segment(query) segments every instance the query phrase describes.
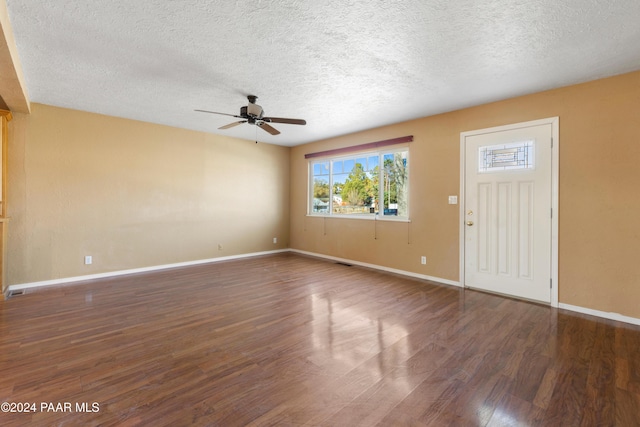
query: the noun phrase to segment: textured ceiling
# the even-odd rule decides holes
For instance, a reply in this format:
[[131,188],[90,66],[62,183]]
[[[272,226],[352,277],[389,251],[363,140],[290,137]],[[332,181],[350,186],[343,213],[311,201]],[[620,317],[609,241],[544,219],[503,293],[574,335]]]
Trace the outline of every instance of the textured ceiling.
[[[177,1],[155,0],[6,0],[30,101],[249,139],[289,146],[493,101],[640,69],[640,0],[401,0],[363,1],[331,0]],[[307,126],[274,124],[283,134],[274,136],[247,124],[227,130],[216,129],[235,119],[192,111],[202,109],[237,114],[249,94],[255,94],[266,115],[307,119]]]

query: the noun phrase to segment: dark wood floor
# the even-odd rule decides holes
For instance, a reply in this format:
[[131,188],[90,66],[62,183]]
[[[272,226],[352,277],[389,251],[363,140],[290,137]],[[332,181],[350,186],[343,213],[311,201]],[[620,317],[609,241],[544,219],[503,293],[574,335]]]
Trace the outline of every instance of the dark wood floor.
[[[467,426],[640,426],[640,327],[590,317],[529,303],[290,254],[271,256],[87,282],[82,284],[28,292],[0,303],[0,402],[37,403],[36,413],[0,413],[1,426],[46,425],[131,425],[300,426]],[[70,403],[72,412],[46,412],[51,402],[63,411],[65,402]],[[99,412],[76,412],[83,402]]]

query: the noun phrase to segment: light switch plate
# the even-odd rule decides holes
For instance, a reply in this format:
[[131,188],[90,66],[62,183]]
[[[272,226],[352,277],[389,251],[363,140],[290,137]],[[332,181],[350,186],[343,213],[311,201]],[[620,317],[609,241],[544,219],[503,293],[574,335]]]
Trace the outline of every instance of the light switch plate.
[[454,205],[458,203],[458,197],[454,195],[448,197],[448,203],[452,205]]

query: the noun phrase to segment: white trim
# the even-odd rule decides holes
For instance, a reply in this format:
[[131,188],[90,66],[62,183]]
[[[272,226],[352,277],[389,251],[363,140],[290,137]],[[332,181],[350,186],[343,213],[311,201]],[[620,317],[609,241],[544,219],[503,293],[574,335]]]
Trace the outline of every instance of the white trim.
[[336,261],[373,269],[380,270],[406,276],[440,283],[453,286],[460,287],[459,282],[441,278],[421,274],[377,265],[332,256],[311,252],[295,249],[290,249],[291,252]]
[[17,290],[66,284],[96,279],[114,277],[131,274],[156,271],[168,269],[233,260],[272,254],[287,252],[291,252],[336,261],[384,271],[420,279],[427,280],[453,286],[460,287],[459,282],[441,278],[411,272],[362,262],[305,251],[294,249],[277,250],[260,252],[236,255],[177,263],[124,270],[80,276],[57,279],[35,282],[11,285],[6,290],[7,294]]
[[465,186],[466,148],[465,143],[466,137],[471,136],[536,126],[547,124],[551,124],[553,143],[552,147],[551,172],[551,205],[553,214],[551,225],[551,270],[552,288],[550,302],[551,307],[558,307],[559,301],[558,259],[559,203],[559,116],[542,119],[464,132],[460,132],[460,184],[459,235],[459,256],[460,286],[465,287],[465,230],[464,226],[465,216]]
[[[39,287],[67,284],[95,279],[112,277],[145,272],[157,271],[167,269],[211,263],[254,257],[287,252],[291,252],[360,266],[444,284],[459,287],[464,287],[460,282],[406,271],[347,259],[295,249],[282,249],[277,250],[251,253],[199,260],[140,268],[58,279],[14,285],[10,285],[6,290],[7,294],[13,291]],[[606,312],[563,303],[559,303],[557,308],[635,325],[640,325],[640,318],[625,316],[618,313]]]
[[560,142],[559,135],[559,116],[548,119],[552,126],[552,170],[551,201],[552,208],[551,237],[551,274],[552,284],[551,301],[550,305],[557,308],[559,304],[559,225],[559,217],[560,213],[559,206],[559,146]]
[[563,303],[559,303],[558,308],[594,316],[616,321],[637,325],[640,325],[640,318],[636,318],[622,315],[618,313],[610,312],[605,312],[597,310],[576,306],[571,305]]
[[318,214],[306,214],[307,217],[317,218],[338,219],[347,219],[351,220],[355,219],[371,221],[398,222],[404,223],[408,223],[412,222],[410,218],[406,217],[395,217],[390,215],[384,216],[377,215],[371,214],[338,214],[334,215]]
[[466,134],[464,137],[462,132],[460,138],[460,166],[459,171],[460,177],[459,206],[459,281],[461,287],[466,288],[465,279],[465,221],[466,217],[465,212],[465,187],[466,151],[465,142]]
[[138,273],[155,271],[174,268],[226,261],[273,254],[285,252],[289,252],[289,249],[284,249],[280,250],[265,251],[214,258],[191,261],[161,265],[102,273],[57,279],[35,282],[11,285],[6,289],[7,295],[14,291],[32,288],[66,284],[96,279],[113,277]]

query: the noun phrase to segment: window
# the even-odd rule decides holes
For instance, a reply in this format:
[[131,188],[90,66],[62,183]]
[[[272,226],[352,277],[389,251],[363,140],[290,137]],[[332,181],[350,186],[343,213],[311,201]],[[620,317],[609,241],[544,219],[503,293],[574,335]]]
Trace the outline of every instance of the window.
[[533,169],[535,164],[534,154],[535,152],[534,141],[523,141],[514,143],[479,147],[479,154],[478,158],[479,162],[478,168],[478,172],[482,173],[497,172],[502,172],[510,170],[527,169]]
[[309,211],[310,215],[353,216],[399,218],[408,219],[408,165],[409,153],[407,147],[378,151],[354,153],[340,157],[318,159],[310,162],[310,192]]

